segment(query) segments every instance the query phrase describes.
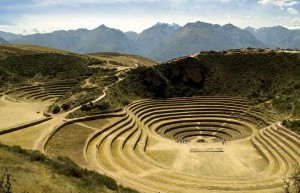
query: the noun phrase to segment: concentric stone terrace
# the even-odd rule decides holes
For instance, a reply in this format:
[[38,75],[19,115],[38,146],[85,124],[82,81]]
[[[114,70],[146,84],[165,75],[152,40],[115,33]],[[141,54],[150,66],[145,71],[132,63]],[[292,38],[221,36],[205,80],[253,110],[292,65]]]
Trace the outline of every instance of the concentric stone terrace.
[[251,106],[247,100],[241,98],[225,97],[194,97],[192,98],[177,98],[162,100],[148,100],[136,101],[125,108],[124,115],[116,122],[94,134],[87,142],[85,150],[85,156],[94,169],[113,177],[120,182],[138,189],[144,192],[276,192],[282,192],[283,178],[293,175],[296,169],[300,164],[300,138],[274,121],[278,118],[271,113]]
[[25,86],[5,93],[13,98],[24,101],[54,101],[65,94],[69,91],[71,87],[72,87],[79,83],[75,81],[63,81],[59,82],[52,82],[31,86]]

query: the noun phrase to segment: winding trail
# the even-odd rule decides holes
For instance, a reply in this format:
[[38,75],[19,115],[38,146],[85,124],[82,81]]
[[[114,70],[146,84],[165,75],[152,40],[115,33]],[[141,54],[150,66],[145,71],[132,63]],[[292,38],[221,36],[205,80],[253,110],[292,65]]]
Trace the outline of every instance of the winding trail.
[[[227,192],[254,193],[258,192],[269,193],[276,193],[282,190],[282,178],[292,176],[296,166],[300,166],[300,139],[281,125],[277,118],[261,110],[251,108],[246,99],[220,96],[208,97],[198,97],[175,98],[162,100],[139,100],[128,105],[123,111],[106,116],[117,116],[116,121],[100,129],[80,122],[89,118],[97,118],[97,116],[75,118],[71,119],[66,118],[69,114],[81,108],[83,105],[78,106],[62,114],[52,115],[52,119],[47,121],[47,126],[40,131],[32,142],[31,149],[38,150],[46,154],[47,144],[60,129],[69,124],[75,124],[92,130],[80,155],[85,163],[76,163],[83,167],[113,177],[117,182],[125,186],[129,186],[143,192],[197,193],[202,192],[208,193]],[[118,80],[104,88],[102,95],[90,102],[95,103],[106,97],[108,88],[123,80],[120,76],[121,72],[116,73]],[[228,141],[226,146],[220,145],[223,140]],[[205,140],[203,144],[197,143],[198,139]],[[4,100],[5,94],[0,98]]]
[[[125,78],[120,78],[120,76],[122,72],[121,70],[120,72],[118,72],[115,76],[119,77],[118,78],[118,80],[110,85],[104,87],[103,92],[103,94],[101,95],[96,99],[90,102],[95,103],[101,100],[106,97],[107,91],[109,88],[110,87],[116,84],[124,79]],[[60,116],[62,119],[69,120],[64,117],[66,117],[71,113],[81,108],[84,104],[82,105],[80,105],[64,113],[57,115]],[[85,103],[87,104],[91,103],[89,102],[90,103]]]
[[[51,104],[49,101],[41,102],[36,102],[21,101],[15,100],[9,96],[5,93],[2,93],[0,97],[1,112],[0,113],[1,117],[4,123],[3,128],[2,129],[0,125],[1,130],[5,130],[10,127],[26,122],[30,121],[34,121],[42,117],[44,117],[42,112],[45,108]],[[34,137],[33,136],[34,140],[27,143],[26,147],[34,150],[38,150],[46,154],[45,150],[45,146],[53,134],[55,133],[62,127],[70,122],[77,122],[75,121],[85,118],[83,117],[79,118],[67,119],[66,117],[71,113],[81,108],[84,105],[80,105],[64,113],[55,115],[51,114],[51,119],[45,122],[46,126],[37,131]],[[99,97],[92,101],[90,101],[94,103],[103,99],[106,96],[108,88],[125,79],[120,77],[122,71],[120,71],[115,75],[119,78],[117,81],[109,85],[104,87],[103,92]],[[18,115],[20,119],[16,119],[15,116],[10,116],[13,114]],[[21,129],[23,130],[25,129],[28,134],[30,127],[26,128]],[[20,137],[21,136],[18,131],[16,136]],[[10,133],[7,133],[11,136],[15,136]],[[95,130],[95,128],[92,129]]]
[[[68,119],[66,118],[69,114],[81,108],[84,104],[82,105],[80,105],[64,113],[56,115],[52,115],[53,119],[51,121],[54,123],[50,125],[52,126],[47,128],[35,143],[33,147],[34,150],[38,150],[46,154],[45,149],[46,144],[54,133],[59,129],[70,121],[74,122],[82,118],[78,118]],[[103,94],[101,95],[96,99],[92,101],[94,103],[99,101],[105,97],[109,88],[110,87],[116,84],[124,79],[125,78],[120,78],[120,74],[123,72],[121,71],[116,74],[116,75],[118,78],[119,79],[115,82],[105,87],[103,91]]]

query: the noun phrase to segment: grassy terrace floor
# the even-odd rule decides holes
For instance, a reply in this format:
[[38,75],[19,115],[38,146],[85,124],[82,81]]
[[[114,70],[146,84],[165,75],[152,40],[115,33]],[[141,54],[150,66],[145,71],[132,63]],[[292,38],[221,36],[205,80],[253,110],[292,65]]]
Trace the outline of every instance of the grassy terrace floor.
[[[178,98],[163,100],[143,100],[132,103],[125,108],[127,113],[122,117],[109,122],[105,119],[96,120],[85,124],[80,123],[66,126],[52,138],[49,144],[56,144],[55,153],[70,152],[76,152],[71,146],[65,145],[66,141],[71,144],[64,136],[76,130],[78,132],[72,134],[71,138],[75,138],[80,147],[75,145],[79,149],[83,148],[84,137],[86,141],[83,152],[90,167],[97,171],[111,176],[121,183],[132,187],[144,192],[217,192],[221,191],[238,192],[282,192],[283,178],[294,174],[296,165],[300,165],[300,159],[299,148],[300,140],[288,133],[275,122],[276,116],[262,110],[253,108],[246,99],[226,97],[195,97],[193,98]],[[227,140],[226,145],[222,145],[223,138]],[[74,156],[64,153],[75,160]],[[81,130],[88,133],[82,135]],[[197,141],[202,139],[204,144]]]
[[117,118],[109,118],[107,119],[93,120],[91,121],[79,122],[65,126],[58,132],[54,135],[52,137],[46,148],[46,152],[53,155],[62,156],[66,156],[70,158],[74,161],[82,166],[86,165],[87,166],[88,164],[84,158],[83,150],[87,139],[96,131],[101,130],[101,128],[105,127]]
[[33,102],[35,103],[29,102],[17,101],[8,97],[9,96],[0,96],[0,123],[1,121],[0,129],[6,128],[9,127],[38,119],[43,117],[43,112],[45,108],[51,104],[52,103],[48,101],[40,102]]
[[[0,141],[10,145],[17,145],[29,149],[41,149],[50,155],[69,157],[79,165],[112,177],[122,184],[139,190],[143,192],[193,192],[213,193],[223,191],[227,192],[272,193],[282,192],[283,178],[292,176],[300,164],[300,137],[287,130],[278,123],[276,115],[264,110],[253,107],[246,99],[241,98],[217,96],[215,97],[207,97],[177,98],[162,100],[142,100],[134,102],[125,107],[125,112],[88,121],[74,121],[68,124],[58,115],[45,122],[0,136]],[[20,104],[2,98],[3,104]],[[67,124],[55,131],[56,125]],[[226,139],[226,145],[221,143]],[[45,139],[49,143],[44,143]]]

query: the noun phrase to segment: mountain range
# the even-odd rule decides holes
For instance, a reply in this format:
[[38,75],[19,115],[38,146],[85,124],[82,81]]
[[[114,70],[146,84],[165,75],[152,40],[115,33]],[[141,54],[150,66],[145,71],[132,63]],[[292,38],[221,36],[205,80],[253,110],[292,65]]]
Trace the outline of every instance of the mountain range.
[[84,29],[70,30],[66,31],[62,30],[43,34],[39,33],[30,35],[23,35],[4,32],[0,32],[0,44],[12,43],[13,44],[30,44],[43,46],[73,51],[81,53],[104,52],[117,52],[135,54],[141,55],[159,61],[163,61],[182,56],[187,55],[204,50],[223,50],[252,47],[255,48],[300,48],[300,30],[291,30],[281,26],[267,27],[256,29],[249,27],[242,29],[231,24],[221,25],[206,23],[198,21],[194,23],[188,23],[184,26],[180,26],[176,24],[172,24],[158,23],[140,33],[130,31],[126,32],[102,25],[92,30]]
[[0,44],[9,44],[9,42],[3,38],[0,37]]

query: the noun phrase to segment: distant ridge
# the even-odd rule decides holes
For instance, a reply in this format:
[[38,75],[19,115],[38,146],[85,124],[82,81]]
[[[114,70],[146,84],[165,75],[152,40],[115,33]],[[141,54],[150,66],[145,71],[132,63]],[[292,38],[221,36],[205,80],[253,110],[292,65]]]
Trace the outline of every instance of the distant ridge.
[[291,48],[300,48],[300,30],[291,30],[287,28],[280,26],[277,26],[273,27],[266,27],[258,29],[249,28],[249,27],[245,29],[247,30],[251,33],[259,40],[263,42],[267,45],[272,48],[277,48],[275,47],[282,48],[286,48],[284,49]]
[[82,53],[101,52],[116,52],[141,55],[159,61],[164,61],[169,59],[187,55],[204,50],[222,50],[251,47],[256,48],[300,48],[300,30],[293,30],[280,26],[271,27],[256,29],[249,27],[242,29],[230,24],[220,25],[202,22],[199,21],[194,23],[188,23],[182,27],[176,24],[158,23],[138,34],[132,31],[126,32],[102,25],[92,30],[84,29],[70,30],[66,31],[62,30],[43,34],[39,33],[30,35],[22,35],[3,32],[0,32],[0,38],[3,33],[6,38],[10,38],[9,42],[16,44],[28,44],[37,45],[66,50]]
[[251,47],[260,48],[266,47],[263,43],[255,38],[252,34],[247,31],[241,29],[231,24],[227,24],[223,26],[210,24],[211,23],[197,22],[195,23],[189,23],[184,26],[175,32],[163,41],[151,52],[150,57],[151,58],[161,61],[163,61],[182,56],[188,55],[195,52],[202,50],[223,50],[241,48]]
[[6,32],[4,32],[0,31],[0,37],[6,40],[6,41],[10,41],[17,38],[21,37],[24,35],[17,34]]
[[10,43],[1,37],[0,38],[0,44],[8,44]]

